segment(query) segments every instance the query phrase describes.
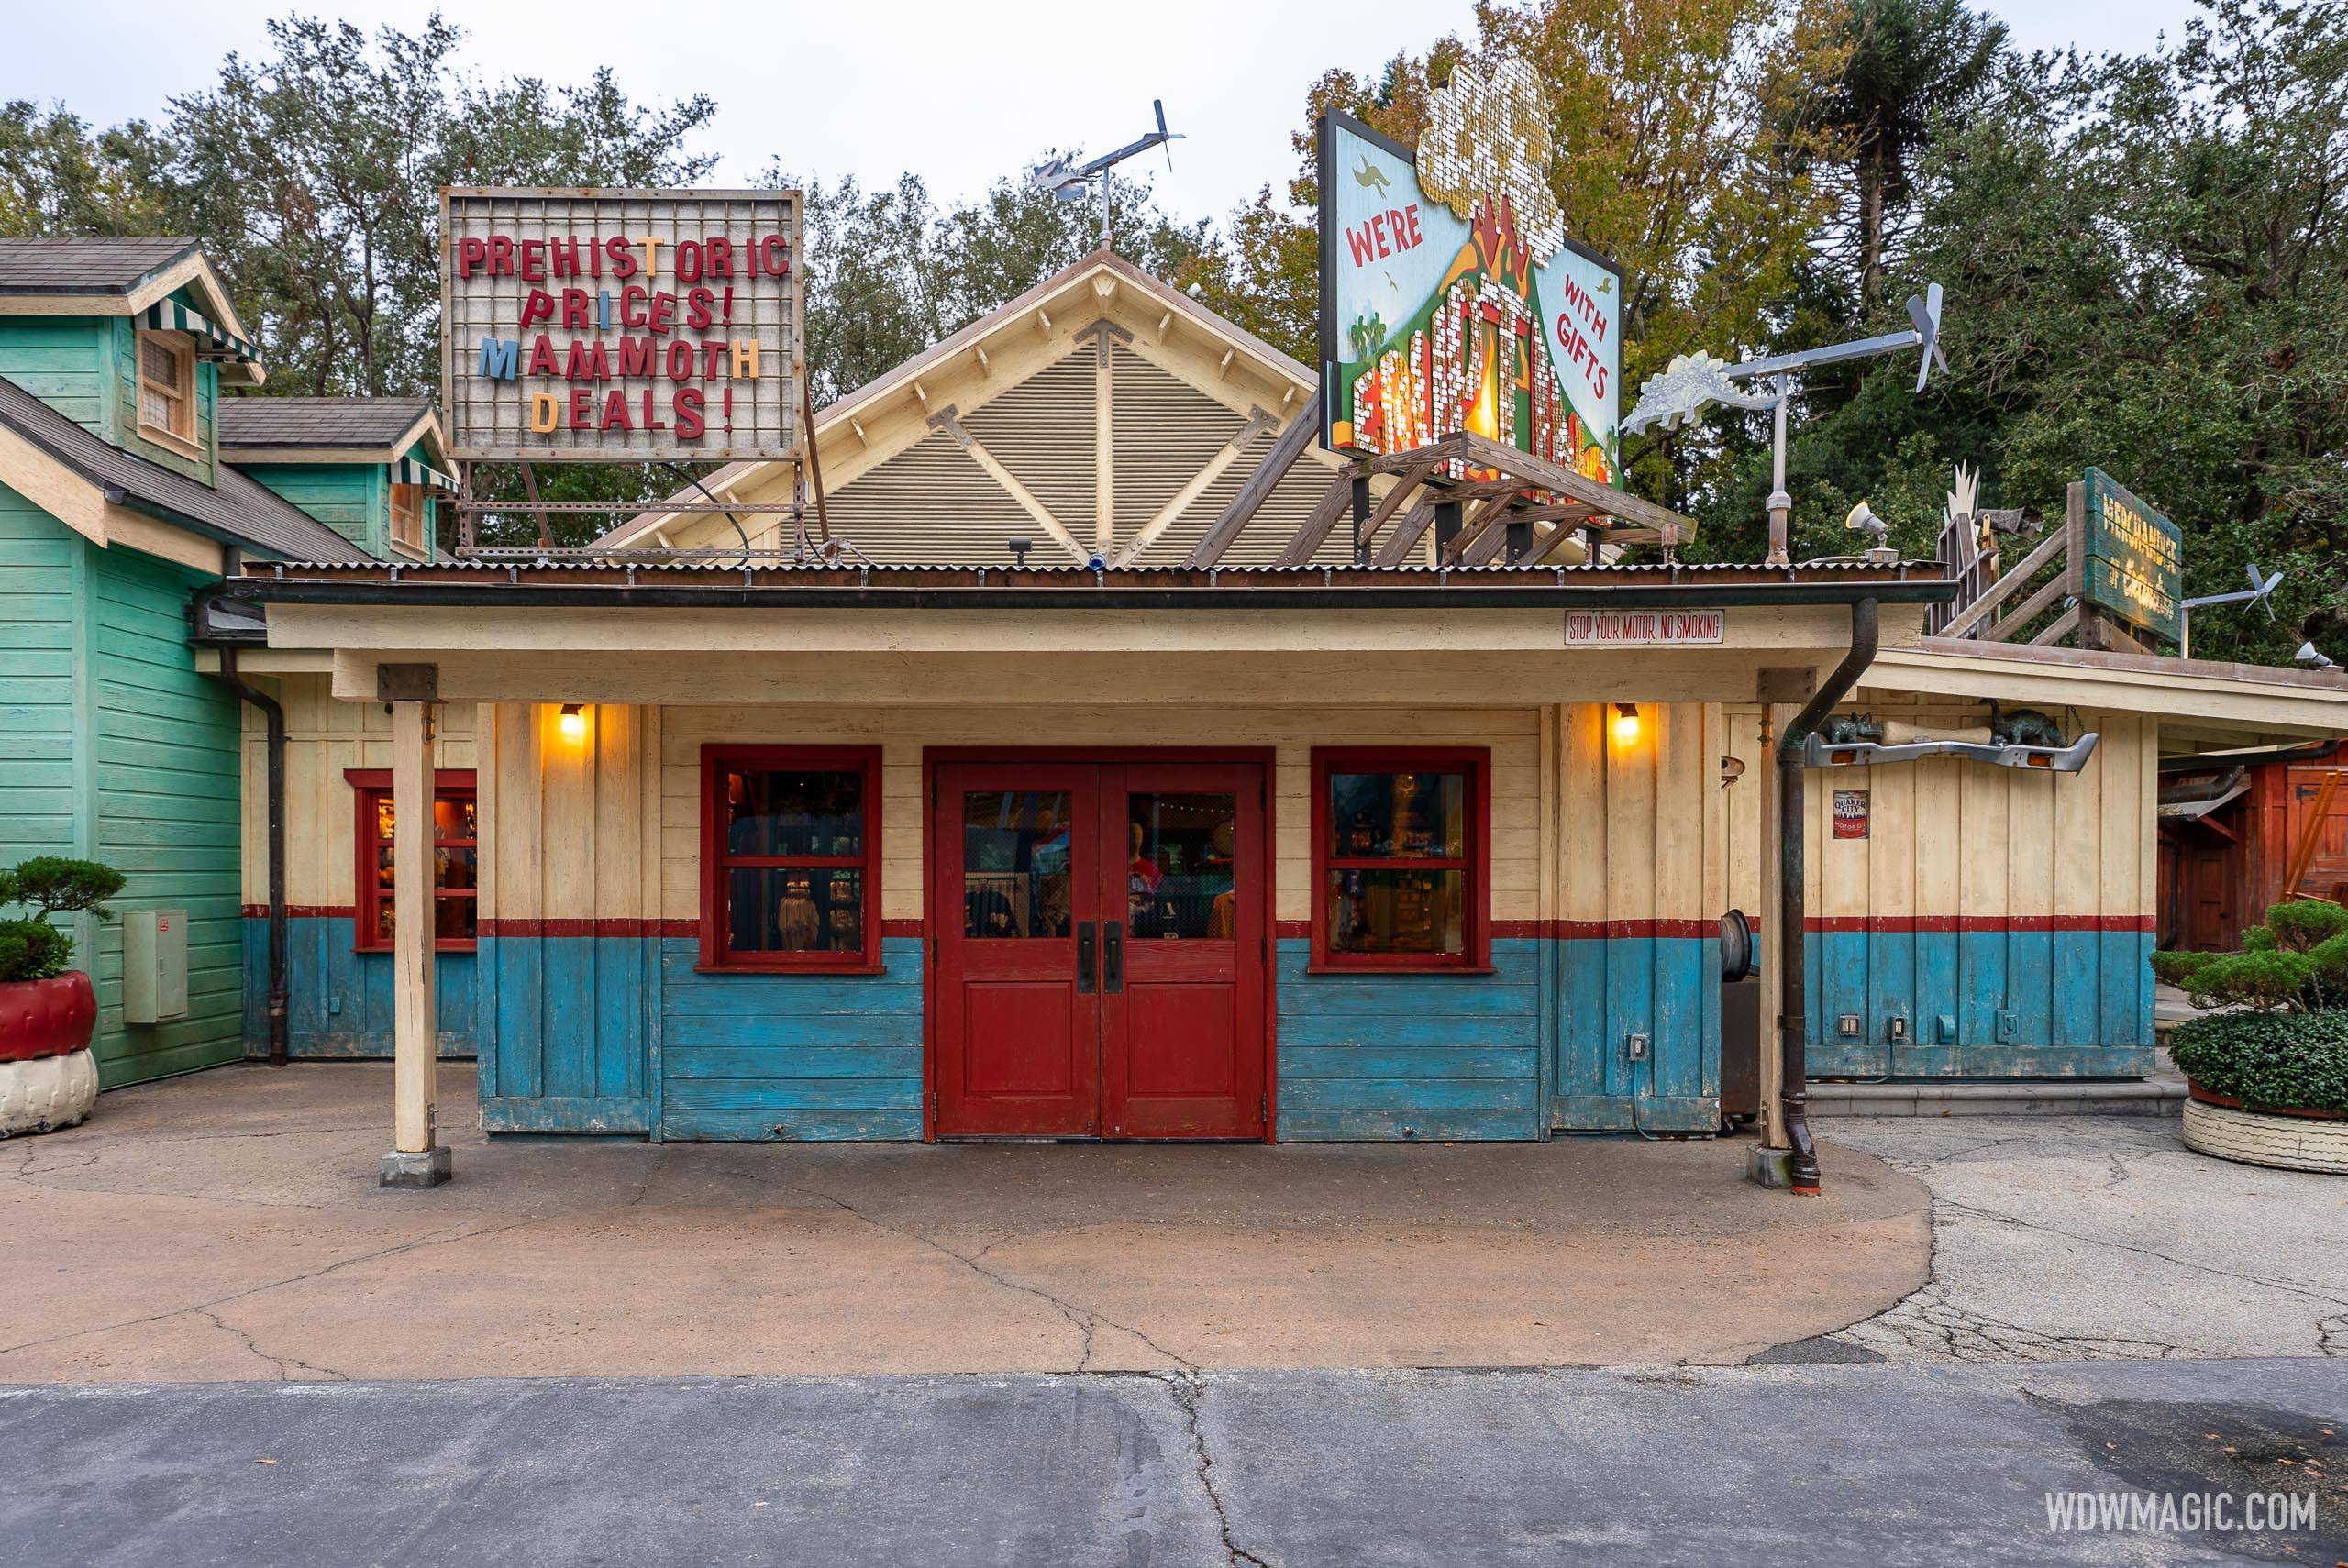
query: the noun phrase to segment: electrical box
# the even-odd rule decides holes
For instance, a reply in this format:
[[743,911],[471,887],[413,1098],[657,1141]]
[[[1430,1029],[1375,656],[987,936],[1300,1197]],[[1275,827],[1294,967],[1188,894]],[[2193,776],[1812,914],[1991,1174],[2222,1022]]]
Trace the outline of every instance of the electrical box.
[[123,1003],[125,1021],[129,1024],[153,1024],[186,1016],[188,997],[186,914],[184,910],[127,911],[123,915]]

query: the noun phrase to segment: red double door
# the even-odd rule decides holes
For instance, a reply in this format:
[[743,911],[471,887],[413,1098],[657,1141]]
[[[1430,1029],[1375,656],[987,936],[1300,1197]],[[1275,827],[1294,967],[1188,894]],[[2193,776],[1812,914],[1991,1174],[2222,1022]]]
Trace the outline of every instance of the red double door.
[[1264,767],[1251,762],[1051,761],[941,762],[935,770],[930,876],[936,1132],[941,1136],[1253,1139],[1266,1129],[1267,870]]

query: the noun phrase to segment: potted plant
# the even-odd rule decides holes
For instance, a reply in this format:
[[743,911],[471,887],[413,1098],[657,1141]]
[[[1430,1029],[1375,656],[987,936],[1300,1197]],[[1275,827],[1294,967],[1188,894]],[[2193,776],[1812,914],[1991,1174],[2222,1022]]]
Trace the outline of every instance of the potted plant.
[[2171,1039],[2172,1057],[2189,1080],[2183,1131],[2187,1145],[2207,1154],[2261,1165],[2348,1174],[2348,908],[2308,900],[2273,906],[2264,924],[2245,932],[2243,950],[2231,954],[2159,953],[2152,960],[2158,977],[2187,991],[2198,1006],[2219,1009],[2178,1025]]
[[97,1069],[88,1047],[97,1014],[95,994],[87,974],[71,968],[73,941],[50,920],[55,914],[87,911],[101,920],[112,917],[102,902],[122,889],[123,875],[95,861],[39,856],[0,873],[0,910],[19,906],[31,912],[0,921],[0,1138],[72,1125],[91,1113],[97,1092]]

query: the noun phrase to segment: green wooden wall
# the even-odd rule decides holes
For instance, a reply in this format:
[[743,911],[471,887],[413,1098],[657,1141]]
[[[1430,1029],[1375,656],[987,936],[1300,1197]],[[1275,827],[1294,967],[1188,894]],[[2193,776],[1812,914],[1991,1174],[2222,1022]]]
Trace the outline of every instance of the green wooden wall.
[[[66,317],[0,316],[0,373],[112,444],[205,484],[216,483],[214,412],[217,390],[217,366],[208,359],[197,362],[196,444],[205,455],[196,460],[138,436],[136,370],[136,326],[131,317]],[[202,306],[183,289],[172,297],[195,310]]]
[[128,1026],[121,1019],[121,923],[82,919],[76,929],[77,960],[95,980],[102,1011],[94,1047],[106,1088],[238,1059],[242,1055],[238,714],[235,697],[194,671],[185,614],[188,594],[206,578],[123,547],[99,550],[7,488],[0,485],[0,863],[39,853],[87,856],[115,866],[129,879],[116,909],[183,908],[189,919],[189,1014],[155,1026]]
[[382,465],[334,464],[237,464],[240,470],[373,556],[388,557],[389,507],[389,469]]

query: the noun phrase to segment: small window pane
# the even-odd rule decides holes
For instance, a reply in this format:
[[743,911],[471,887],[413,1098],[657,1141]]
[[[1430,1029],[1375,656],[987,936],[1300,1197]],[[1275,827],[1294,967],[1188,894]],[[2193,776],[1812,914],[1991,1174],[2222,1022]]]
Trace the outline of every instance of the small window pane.
[[477,850],[472,846],[436,848],[436,885],[442,889],[471,889],[477,887]]
[[1057,790],[988,790],[965,793],[963,861],[966,939],[1065,939],[1071,932],[1071,809],[1069,792]]
[[731,867],[727,874],[729,950],[736,954],[859,953],[864,949],[862,871],[854,867]]
[[168,386],[176,385],[179,375],[179,358],[168,346],[153,338],[141,338],[140,347],[144,372],[147,376]]
[[435,800],[435,836],[438,839],[471,839],[477,836],[475,830],[476,812],[474,800],[471,796],[459,797],[443,795]]
[[1127,930],[1134,938],[1230,940],[1235,936],[1236,797],[1226,793],[1138,793],[1128,796]]
[[394,825],[394,811],[392,795],[386,792],[376,797],[374,818],[376,837],[381,841],[388,843],[393,837]]
[[1400,867],[1330,871],[1327,875],[1327,924],[1331,952],[1349,954],[1461,956],[1465,952],[1465,872],[1456,869],[1416,869]]
[[1466,777],[1463,773],[1407,772],[1403,773],[1334,773],[1330,775],[1330,856],[1340,858],[1464,858],[1466,854]]
[[725,777],[727,808],[726,853],[736,856],[817,856],[858,857],[863,855],[863,775],[859,772],[776,770],[728,768]]
[[436,902],[436,939],[442,941],[474,941],[477,935],[477,902],[472,897],[438,899]]

